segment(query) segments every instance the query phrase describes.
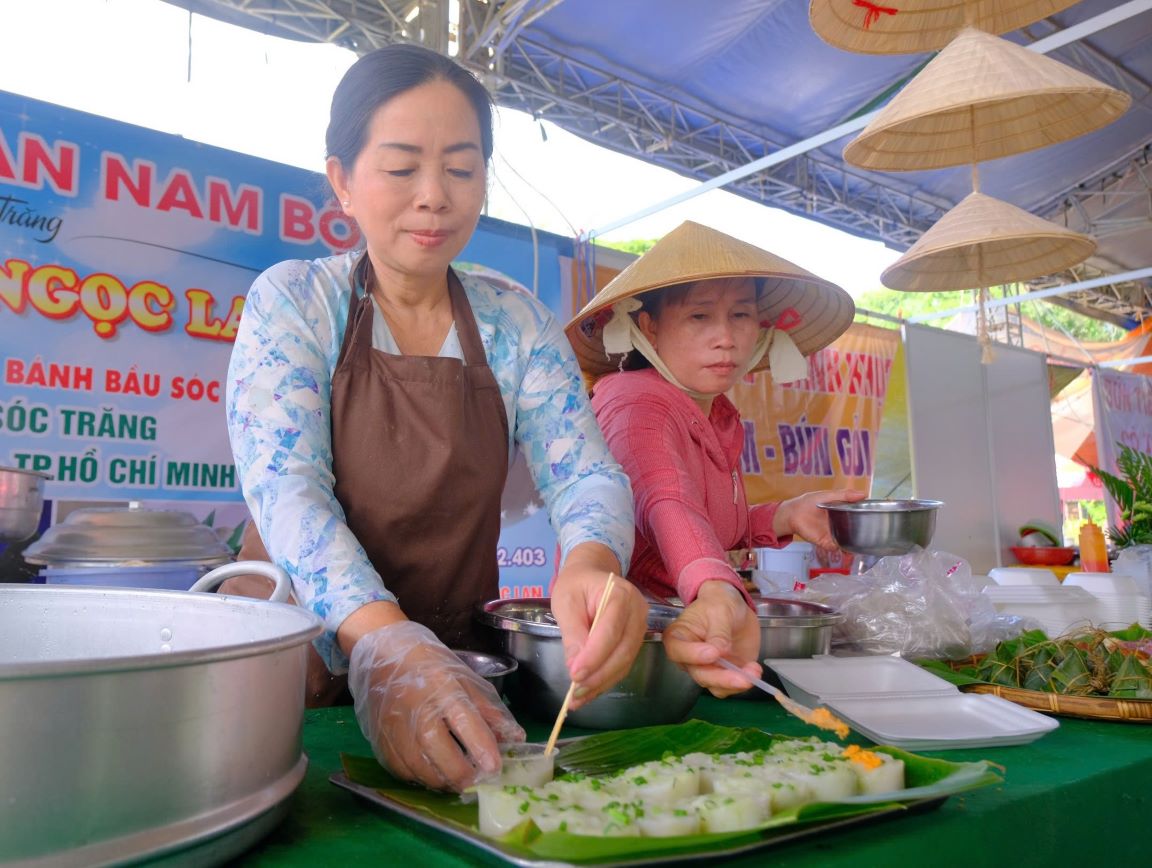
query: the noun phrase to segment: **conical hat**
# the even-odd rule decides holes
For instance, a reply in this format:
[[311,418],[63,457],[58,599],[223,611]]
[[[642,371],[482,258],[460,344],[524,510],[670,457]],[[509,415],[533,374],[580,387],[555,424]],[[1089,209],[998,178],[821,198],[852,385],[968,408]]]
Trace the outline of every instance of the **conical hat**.
[[990,287],[1055,273],[1083,261],[1095,251],[1096,243],[1092,238],[1057,225],[1007,203],[974,191],[940,219],[898,260],[881,274],[883,285],[896,290],[933,292]]
[[870,54],[895,54],[934,51],[943,48],[967,25],[997,35],[1018,29],[1071,6],[1077,0],[878,0],[874,2],[858,2],[854,0],[811,0],[809,14],[811,27],[825,42],[848,51]]
[[[764,279],[759,298],[760,318],[786,331],[805,357],[831,343],[851,325],[855,314],[854,301],[845,290],[771,253],[703,225],[686,220],[616,276],[565,327],[583,371],[593,377],[618,369],[622,356],[609,356],[604,349],[603,330],[610,308],[619,301],[668,286],[727,276],[749,276]],[[769,361],[767,356],[753,370],[767,368]]]
[[968,27],[902,89],[844,150],[844,160],[858,167],[883,171],[906,171],[943,168],[986,161],[1047,146],[1092,131],[1118,118],[1129,106],[1131,97],[1059,62],[999,38]]

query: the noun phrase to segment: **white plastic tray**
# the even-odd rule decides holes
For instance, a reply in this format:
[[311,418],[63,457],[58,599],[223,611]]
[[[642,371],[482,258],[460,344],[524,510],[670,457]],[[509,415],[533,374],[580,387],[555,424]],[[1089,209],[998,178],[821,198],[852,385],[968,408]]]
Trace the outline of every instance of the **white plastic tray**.
[[807,659],[767,659],[762,661],[776,672],[790,697],[809,705],[827,705],[857,731],[876,742],[912,750],[963,749],[1027,744],[1059,726],[1057,720],[991,695],[962,694],[956,686],[901,658],[886,656],[864,657],[821,656]]
[[901,658],[889,656],[847,657],[822,655],[810,658],[780,659],[769,658],[762,661],[777,673],[790,696],[804,704],[811,705],[820,703],[831,697],[863,697],[917,695],[952,695],[959,692],[954,685]]
[[829,699],[826,704],[862,734],[876,742],[910,749],[933,750],[1019,745],[1031,742],[1059,726],[1056,720],[995,696],[957,693],[950,696],[936,696],[860,699]]

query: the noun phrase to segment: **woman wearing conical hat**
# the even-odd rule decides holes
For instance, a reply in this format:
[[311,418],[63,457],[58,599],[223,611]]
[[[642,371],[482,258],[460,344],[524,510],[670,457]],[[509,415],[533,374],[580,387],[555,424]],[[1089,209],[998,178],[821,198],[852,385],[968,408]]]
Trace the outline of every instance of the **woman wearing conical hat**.
[[852,323],[855,305],[845,291],[761,249],[689,221],[681,225],[623,271],[570,322],[566,331],[588,380],[593,382],[593,408],[611,450],[631,479],[636,507],[636,543],[628,574],[630,581],[659,596],[679,596],[688,608],[663,638],[669,657],[687,668],[699,683],[721,697],[749,687],[742,677],[715,664],[721,656],[737,662],[750,674],[758,676],[759,623],[741,581],[728,562],[725,552],[738,547],[781,547],[796,534],[824,549],[836,550],[821,502],[862,499],[865,493],[845,489],[809,493],[783,502],[748,506],[739,462],[745,438],[738,410],[725,395],[746,373],[769,368],[778,384],[807,376],[805,356],[828,345]]

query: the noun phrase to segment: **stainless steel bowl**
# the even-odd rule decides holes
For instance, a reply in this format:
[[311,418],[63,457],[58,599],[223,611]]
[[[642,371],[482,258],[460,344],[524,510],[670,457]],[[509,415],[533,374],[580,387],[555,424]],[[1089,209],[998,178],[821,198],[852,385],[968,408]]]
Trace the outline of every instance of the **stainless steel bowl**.
[[842,623],[844,616],[831,607],[813,602],[787,599],[753,597],[760,624],[761,643],[760,658],[803,658],[829,653],[834,625]]
[[[843,621],[844,616],[829,606],[807,601],[752,596],[759,619],[761,642],[759,658],[806,658],[829,653],[834,627]],[[753,688],[736,696],[745,699],[767,699],[768,695],[759,689]],[[779,687],[774,675],[766,669],[764,677]]]
[[45,483],[52,476],[35,471],[4,466],[0,466],[0,542],[20,542],[32,536],[38,529],[43,508]]
[[455,654],[476,673],[492,684],[498,693],[503,691],[506,678],[518,669],[517,661],[507,656],[469,650],[454,650]]
[[[686,673],[668,659],[662,646],[662,632],[683,611],[672,606],[650,605],[648,629],[636,660],[625,678],[596,699],[568,714],[567,721],[573,726],[595,729],[622,729],[679,722],[686,718],[702,690]],[[559,629],[552,615],[549,598],[494,600],[482,605],[476,614],[480,623],[491,630],[494,644],[518,663],[516,677],[508,682],[508,697],[513,708],[550,723],[556,718],[570,683]]]
[[877,500],[869,499],[856,502],[832,502],[819,505],[827,512],[832,536],[840,547],[846,551],[868,557],[878,557],[906,554],[916,546],[927,547],[934,533],[937,510],[943,505],[942,501],[915,499],[893,500]]

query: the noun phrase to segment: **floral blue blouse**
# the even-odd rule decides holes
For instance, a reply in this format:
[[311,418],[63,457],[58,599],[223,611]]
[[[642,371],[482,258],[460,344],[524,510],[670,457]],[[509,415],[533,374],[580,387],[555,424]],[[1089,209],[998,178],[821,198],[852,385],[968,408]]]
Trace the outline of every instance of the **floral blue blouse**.
[[[249,292],[231,357],[227,393],[227,424],[241,487],[269,554],[290,575],[297,600],[323,618],[327,629],[315,645],[333,672],[346,671],[348,661],[335,643],[335,631],[347,616],[370,601],[396,601],[345,523],[345,515],[333,492],[330,406],[332,381],[348,314],[355,252],[316,260],[280,262],[258,277]],[[558,323],[543,304],[524,293],[496,288],[478,276],[460,272],[490,366],[499,384],[509,423],[509,455],[521,448],[561,545],[562,559],[577,544],[592,541],[607,545],[624,565],[629,563],[635,533],[629,481],[608,450],[589,405],[575,356]]]

